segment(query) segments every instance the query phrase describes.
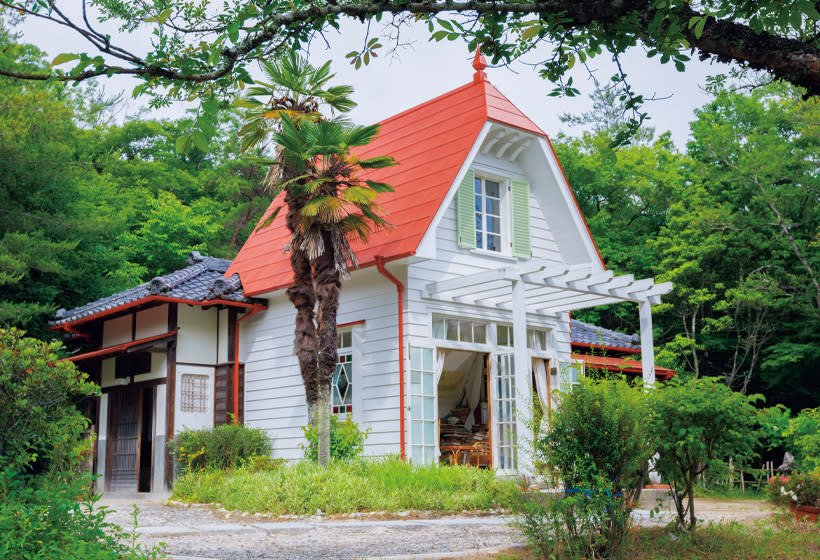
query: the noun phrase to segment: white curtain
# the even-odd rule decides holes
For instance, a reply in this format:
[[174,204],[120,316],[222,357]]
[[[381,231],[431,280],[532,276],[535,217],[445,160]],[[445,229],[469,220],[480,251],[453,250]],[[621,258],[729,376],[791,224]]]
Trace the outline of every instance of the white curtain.
[[475,415],[474,413],[479,404],[480,399],[482,375],[481,374],[481,362],[484,358],[484,354],[476,354],[471,362],[468,373],[465,390],[469,407],[471,411],[465,422],[464,427],[469,432],[476,421],[474,421]]
[[544,408],[550,408],[550,398],[547,380],[547,372],[544,359],[537,358],[533,358],[532,362],[532,366],[535,378],[537,394]]
[[435,355],[434,372],[434,386],[437,387],[441,377],[443,371],[445,356],[446,351],[442,350],[437,350]]
[[545,359],[533,358],[532,363],[536,386],[536,392],[544,409],[544,413],[541,420],[538,433],[543,434],[549,430],[549,415],[548,410],[551,409],[551,396],[548,387],[547,375],[549,375],[545,363]]

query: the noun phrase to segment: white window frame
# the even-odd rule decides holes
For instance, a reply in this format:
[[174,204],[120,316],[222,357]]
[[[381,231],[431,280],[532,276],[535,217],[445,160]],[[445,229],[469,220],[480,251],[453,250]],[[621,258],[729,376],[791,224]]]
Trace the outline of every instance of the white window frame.
[[[359,360],[356,350],[357,338],[353,327],[345,327],[337,330],[337,363],[334,371],[331,388],[331,413],[343,416],[350,414],[352,416],[357,409],[356,402],[356,377],[357,363]],[[345,373],[349,371],[347,392],[350,396],[349,403],[340,402],[336,403],[336,396],[338,392],[336,380],[337,378],[337,371],[342,364],[344,364]],[[350,342],[349,346],[342,345],[342,341],[349,337]],[[344,407],[344,410],[335,410],[337,407]],[[349,368],[345,366],[349,364]]]
[[[486,248],[486,229],[481,229],[482,241],[482,247],[478,246],[477,239],[475,251],[484,254],[511,257],[512,253],[510,227],[512,218],[509,203],[510,182],[508,177],[486,172],[479,169],[474,169],[473,196],[475,200],[475,181],[482,181],[482,225],[486,225],[486,194],[485,181],[489,180],[499,184],[500,206],[499,210],[500,230],[500,250],[496,251]],[[474,220],[477,213],[474,211]],[[479,233],[478,227],[475,234]]]

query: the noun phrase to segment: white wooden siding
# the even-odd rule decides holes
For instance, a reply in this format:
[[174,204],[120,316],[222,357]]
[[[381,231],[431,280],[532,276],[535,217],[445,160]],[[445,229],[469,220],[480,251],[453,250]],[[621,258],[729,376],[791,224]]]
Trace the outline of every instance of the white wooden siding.
[[[343,284],[337,321],[341,324],[365,321],[354,327],[357,345],[354,349],[354,374],[353,384],[354,404],[353,419],[362,430],[371,430],[365,444],[365,455],[381,455],[399,452],[398,353],[396,287],[372,268],[354,272]],[[308,422],[303,383],[293,348],[295,310],[282,291],[268,295],[268,309],[241,325],[240,343],[241,355],[245,362],[245,420],[247,424],[267,430],[273,445],[273,456],[279,458],[302,459],[304,438],[302,428]],[[392,272],[401,278],[402,274],[388,264]]]

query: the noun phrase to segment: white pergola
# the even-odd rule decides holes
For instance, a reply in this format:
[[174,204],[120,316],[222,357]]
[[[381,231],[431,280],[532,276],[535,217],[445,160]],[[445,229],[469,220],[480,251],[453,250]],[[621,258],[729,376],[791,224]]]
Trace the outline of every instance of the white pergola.
[[636,279],[631,275],[616,276],[610,271],[604,271],[591,265],[558,265],[544,261],[529,262],[498,269],[478,272],[471,275],[427,284],[422,295],[425,299],[512,311],[515,363],[527,363],[526,332],[526,312],[557,316],[561,313],[623,301],[638,303],[639,308],[643,381],[648,384],[655,381],[651,306],[659,304],[661,296],[669,293],[673,287],[671,282],[656,284],[652,278]]
[[[673,287],[671,282],[656,284],[653,279],[636,279],[631,275],[616,276],[610,271],[604,271],[600,265],[558,265],[544,261],[530,261],[499,269],[476,272],[470,275],[427,284],[422,293],[423,299],[511,311],[513,327],[513,365],[516,388],[530,387],[530,362],[526,331],[528,312],[556,316],[569,311],[624,301],[637,303],[639,307],[642,374],[644,385],[654,384],[655,377],[651,306],[660,303],[660,297],[670,292]],[[529,393],[518,390],[516,396],[517,435],[526,441],[530,436],[528,418]],[[522,447],[519,456],[519,468],[528,473],[533,461],[526,447]]]

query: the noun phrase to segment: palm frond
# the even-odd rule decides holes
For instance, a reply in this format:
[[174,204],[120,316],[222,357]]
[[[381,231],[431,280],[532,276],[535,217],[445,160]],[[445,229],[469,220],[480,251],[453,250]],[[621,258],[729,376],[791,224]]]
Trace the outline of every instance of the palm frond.
[[399,164],[390,156],[378,156],[376,157],[360,160],[357,162],[360,167],[368,169],[373,169],[384,168]]

